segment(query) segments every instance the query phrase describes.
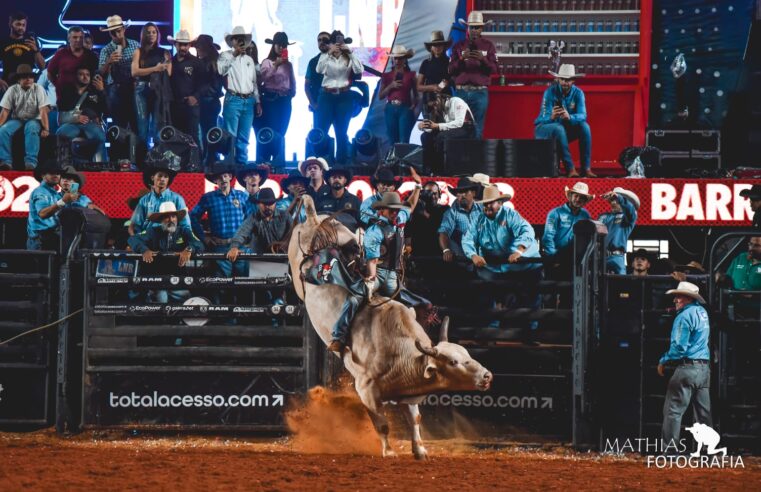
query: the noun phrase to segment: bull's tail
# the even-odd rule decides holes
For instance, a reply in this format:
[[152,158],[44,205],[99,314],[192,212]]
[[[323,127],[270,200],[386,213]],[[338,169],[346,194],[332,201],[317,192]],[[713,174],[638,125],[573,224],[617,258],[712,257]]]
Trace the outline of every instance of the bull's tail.
[[317,214],[314,202],[311,196],[307,195],[304,195],[301,197],[302,201],[302,206],[304,207],[306,215],[306,222],[313,226],[318,226],[319,222],[317,216]]

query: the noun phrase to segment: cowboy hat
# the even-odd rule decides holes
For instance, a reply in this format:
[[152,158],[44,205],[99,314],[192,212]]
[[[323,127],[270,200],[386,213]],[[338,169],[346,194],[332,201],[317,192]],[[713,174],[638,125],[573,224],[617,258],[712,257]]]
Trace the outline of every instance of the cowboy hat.
[[471,11],[468,16],[467,22],[463,19],[458,19],[458,23],[468,26],[482,26],[488,23],[492,23],[492,21],[484,22],[482,12],[478,11]]
[[129,26],[131,21],[124,22],[119,15],[112,15],[107,18],[106,23],[106,28],[101,27],[100,30],[102,32],[110,31],[124,27],[125,28]]
[[310,179],[304,176],[297,170],[293,170],[289,172],[288,176],[282,179],[280,183],[281,189],[287,191],[289,186],[295,182],[300,182],[305,189],[310,183]]
[[387,53],[390,58],[411,58],[414,54],[414,49],[408,49],[403,45],[394,45],[391,51]]
[[45,174],[63,174],[64,168],[59,164],[57,160],[53,159],[48,159],[40,165],[34,168],[33,173],[35,179],[40,182]]
[[324,177],[325,181],[329,181],[330,177],[334,175],[345,175],[347,184],[353,179],[353,174],[351,170],[347,168],[335,168],[335,167],[325,172]]
[[476,202],[482,204],[487,204],[499,200],[510,200],[512,197],[512,195],[508,193],[502,194],[496,185],[488,185],[484,190],[483,199]]
[[452,40],[445,40],[443,32],[444,31],[436,30],[431,32],[431,37],[429,42],[424,42],[425,49],[431,52],[431,47],[437,45],[443,46],[445,50],[452,46]]
[[563,79],[573,79],[583,77],[586,75],[584,73],[575,73],[575,66],[572,64],[562,64],[557,72],[552,71],[548,69],[548,73],[552,75],[556,78]]
[[311,164],[319,164],[322,168],[323,172],[327,172],[330,168],[327,161],[321,157],[309,156],[304,161],[300,162],[298,168],[302,175],[306,177],[306,173],[307,167]]
[[191,46],[202,46],[209,47],[213,46],[218,52],[221,48],[219,44],[214,43],[212,36],[207,34],[200,34],[196,39],[191,42]]
[[627,253],[627,263],[632,264],[635,258],[642,258],[647,260],[653,266],[657,259],[657,255],[655,252],[648,250],[644,248],[640,248],[630,253]]
[[570,188],[566,186],[565,189],[565,195],[568,200],[569,198],[569,194],[574,193],[586,196],[590,200],[594,199],[595,195],[589,193],[589,188],[587,184],[583,182],[577,182]]
[[698,286],[692,283],[688,282],[679,282],[677,288],[666,291],[666,295],[682,295],[693,298],[702,304],[706,304],[706,302],[700,294]]
[[175,37],[170,36],[172,35],[167,36],[167,40],[171,42],[176,43],[189,44],[193,42],[193,41],[190,37],[188,30],[181,30],[176,33]]
[[78,183],[80,191],[84,186],[86,181],[84,175],[80,173],[72,166],[65,166],[63,172],[61,173],[61,177],[64,178],[72,179]]
[[467,191],[474,191],[483,185],[479,182],[474,180],[470,177],[462,177],[458,179],[456,187],[448,185],[449,191],[453,194],[463,193]]
[[262,204],[269,205],[274,204],[277,200],[274,193],[272,189],[268,188],[262,188],[255,197],[250,198],[250,201],[255,204]]
[[489,185],[490,183],[490,177],[487,175],[483,173],[475,173],[470,178],[470,180],[475,182],[485,187]]
[[637,210],[640,208],[640,201],[638,197],[634,192],[624,189],[620,187],[615,187],[612,191],[617,194],[622,195],[626,199],[630,201]]
[[370,178],[370,182],[372,187],[377,189],[377,185],[380,183],[393,185],[397,189],[401,186],[402,178],[395,176],[392,170],[388,167],[380,166],[376,171]]
[[146,187],[150,189],[152,186],[152,176],[159,171],[168,173],[169,179],[168,186],[172,186],[171,185],[178,172],[174,167],[169,159],[160,159],[152,161],[146,163],[143,173],[143,181]]
[[239,183],[245,184],[245,176],[254,173],[259,174],[260,178],[260,187],[268,179],[269,173],[269,168],[267,165],[259,164],[245,164],[236,171],[235,175]]
[[15,72],[11,74],[11,80],[14,82],[22,78],[29,77],[36,79],[39,75],[33,71],[31,66],[27,64],[22,64],[17,67]]
[[224,38],[226,43],[228,47],[233,48],[232,39],[235,36],[242,36],[244,39],[244,44],[247,48],[251,43],[252,36],[250,33],[246,33],[244,27],[240,26],[235,26],[231,33],[226,33]]
[[222,161],[217,161],[211,166],[205,174],[205,179],[213,183],[217,176],[227,173],[231,174],[235,180],[235,167],[233,164]]
[[330,35],[330,44],[336,44],[337,38],[339,35],[344,37],[344,44],[350,44],[354,41],[351,37],[347,37],[343,35],[343,33],[339,30],[334,30]]
[[409,210],[409,208],[406,204],[402,202],[398,192],[384,192],[381,200],[376,201],[372,205],[372,209],[386,209],[405,210]]
[[761,200],[761,185],[753,185],[751,188],[740,191],[739,195],[742,197],[747,198],[751,200]]
[[161,222],[165,217],[176,214],[178,221],[183,219],[187,213],[186,209],[177,210],[176,205],[172,202],[168,201],[160,204],[158,212],[154,212],[148,216],[148,220],[152,222]]
[[265,39],[265,43],[267,44],[285,46],[296,44],[295,42],[289,43],[288,35],[284,32],[276,32],[271,40],[270,38]]

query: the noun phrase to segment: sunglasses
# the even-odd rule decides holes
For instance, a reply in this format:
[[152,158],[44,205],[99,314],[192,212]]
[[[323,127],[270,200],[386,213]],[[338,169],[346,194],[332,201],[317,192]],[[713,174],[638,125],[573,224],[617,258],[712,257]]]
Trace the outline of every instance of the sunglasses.
[[478,26],[470,26],[470,29],[473,30],[483,30],[484,26],[480,25]]

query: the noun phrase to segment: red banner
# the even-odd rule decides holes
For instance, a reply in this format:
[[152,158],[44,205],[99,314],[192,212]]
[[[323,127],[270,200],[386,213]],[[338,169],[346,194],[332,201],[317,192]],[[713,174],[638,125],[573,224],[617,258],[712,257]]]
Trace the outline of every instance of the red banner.
[[[661,180],[639,179],[587,179],[591,193],[599,195],[619,186],[637,194],[641,202],[637,224],[661,226],[749,226],[753,217],[749,202],[738,194],[754,184],[761,184],[761,180],[741,180],[722,179],[718,180],[682,179]],[[513,194],[511,205],[532,224],[543,224],[549,210],[565,203],[565,188],[573,185],[578,179],[548,178],[493,178],[501,190]],[[95,172],[85,174],[86,184],[82,191],[88,196],[112,218],[129,218],[131,214],[126,201],[143,187],[142,177],[139,173]],[[24,218],[28,215],[28,201],[31,193],[39,184],[28,172],[5,172],[0,175],[0,217]],[[214,185],[204,179],[203,174],[179,174],[170,188],[183,196],[191,209],[204,193],[214,189]],[[348,188],[362,199],[373,193],[366,177],[359,177]],[[609,209],[607,202],[598,198],[590,202],[587,208],[594,218]],[[281,193],[279,182],[284,176],[271,176],[264,185],[274,190],[278,197]],[[446,188],[445,184],[456,185],[456,178],[437,178],[430,178]],[[446,191],[442,199],[443,204],[451,203],[453,196]],[[408,179],[401,188],[402,193],[412,189],[412,184]]]

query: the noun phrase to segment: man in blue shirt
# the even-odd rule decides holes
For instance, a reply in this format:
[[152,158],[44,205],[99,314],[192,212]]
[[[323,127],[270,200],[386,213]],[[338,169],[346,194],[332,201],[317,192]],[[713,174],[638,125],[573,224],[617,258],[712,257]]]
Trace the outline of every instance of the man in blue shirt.
[[483,209],[480,203],[475,202],[476,195],[481,185],[470,178],[465,177],[459,179],[456,187],[450,187],[450,192],[456,195],[456,200],[444,214],[438,230],[439,242],[445,262],[452,262],[455,257],[465,257],[462,246],[462,239],[469,229],[483,214]]
[[[299,171],[294,170],[289,173],[287,177],[282,179],[280,185],[284,195],[276,203],[276,209],[287,212],[291,218],[292,222],[301,223],[306,220],[306,213],[304,207],[299,207],[301,204],[301,196],[306,193],[306,189],[309,184],[310,180],[302,175]],[[299,210],[297,219],[296,216],[297,210]]]
[[657,370],[660,376],[665,376],[666,366],[673,368],[674,372],[669,381],[663,409],[662,439],[664,447],[678,446],[682,416],[692,401],[696,422],[712,426],[710,399],[710,351],[708,346],[710,331],[708,314],[704,307],[705,301],[700,294],[698,286],[688,282],[680,282],[677,288],[667,291],[666,295],[674,295],[673,301],[677,311],[672,328],[669,350],[660,358]]
[[597,177],[590,169],[591,161],[591,131],[587,121],[584,91],[573,85],[575,80],[585,74],[576,74],[574,64],[563,64],[557,73],[549,71],[556,79],[556,83],[552,84],[544,93],[539,115],[535,121],[535,139],[555,139],[559,152],[568,177],[578,177],[569,148],[569,142],[579,139],[579,145],[581,165],[581,173],[587,177]]
[[[233,237],[253,208],[248,199],[248,194],[234,188],[234,165],[220,161],[213,164],[209,172],[205,175],[206,179],[216,184],[217,189],[204,194],[190,213],[190,219],[193,232],[206,246],[206,251],[214,253],[227,253]],[[220,276],[231,277],[234,271],[236,276],[247,276],[247,264],[243,261],[238,261],[233,264],[226,260],[217,260],[217,272]],[[206,234],[201,222],[205,214],[207,218],[210,234]]]
[[27,228],[28,237],[27,242],[27,250],[52,250],[57,251],[59,247],[59,220],[56,214],[67,205],[74,202],[79,198],[77,193],[63,193],[58,190],[63,170],[56,160],[49,160],[34,169],[34,177],[41,183],[31,194],[29,202],[29,214]]
[[372,221],[378,218],[379,215],[373,205],[380,200],[385,192],[396,192],[402,183],[402,179],[395,176],[393,172],[389,167],[382,166],[377,169],[375,174],[370,177],[371,186],[376,190],[375,194],[365,199],[360,206],[360,221],[364,227],[371,225]]
[[598,220],[606,225],[608,231],[605,240],[605,246],[608,253],[606,264],[607,273],[626,275],[626,267],[624,259],[628,239],[635,225],[640,202],[636,194],[617,186],[613,191],[606,193],[600,196],[610,203],[611,211],[600,215]]
[[544,256],[555,257],[555,263],[559,264],[557,271],[558,279],[568,280],[572,267],[573,241],[573,227],[578,221],[591,219],[589,212],[583,207],[595,197],[589,193],[588,184],[581,182],[576,182],[572,188],[565,187],[565,194],[567,201],[564,205],[553,209],[548,213],[542,240],[542,250]]
[[63,194],[69,193],[71,192],[72,184],[77,183],[79,188],[76,192],[78,195],[78,199],[66,205],[66,207],[77,207],[93,209],[105,215],[105,212],[95,205],[89,197],[83,194],[83,190],[85,183],[85,179],[84,175],[71,166],[66,166],[61,175],[60,186]]
[[[147,163],[143,173],[143,182],[151,191],[140,199],[131,217],[129,229],[130,235],[139,234],[149,227],[155,227],[159,224],[153,224],[147,219],[150,214],[158,212],[162,202],[173,202],[177,210],[187,209],[184,197],[170,190],[169,187],[177,174],[177,170],[171,169],[168,161],[164,160],[156,162]],[[179,220],[182,226],[192,227],[188,217],[184,216]]]

